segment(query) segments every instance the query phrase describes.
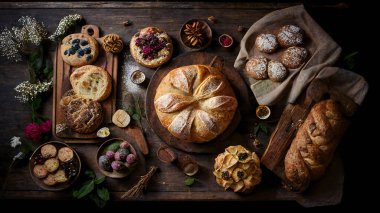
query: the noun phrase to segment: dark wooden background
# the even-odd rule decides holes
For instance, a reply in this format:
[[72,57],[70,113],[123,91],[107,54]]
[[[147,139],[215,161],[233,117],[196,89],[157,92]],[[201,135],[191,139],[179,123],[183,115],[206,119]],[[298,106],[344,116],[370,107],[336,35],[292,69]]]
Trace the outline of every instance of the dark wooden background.
[[[84,16],[87,23],[100,25],[103,34],[114,32],[122,36],[126,44],[137,30],[145,26],[154,25],[166,30],[175,41],[175,48],[174,57],[185,52],[178,39],[178,32],[182,24],[187,20],[193,18],[205,19],[212,14],[218,19],[218,23],[210,24],[216,36],[226,32],[232,35],[236,41],[240,41],[243,35],[236,31],[238,24],[248,27],[267,13],[275,10],[298,4],[294,2],[288,3],[167,3],[160,2],[110,3],[99,2],[93,3],[17,3],[0,3],[0,27],[11,27],[21,15],[30,15],[43,22],[50,32],[54,31],[60,19],[65,15],[78,13]],[[368,39],[362,30],[358,28],[360,14],[357,5],[349,3],[320,3],[306,2],[306,8],[311,15],[343,48],[342,57],[354,51],[359,51],[357,66],[353,69],[369,80],[370,86],[369,93],[361,108],[355,116],[351,126],[339,148],[342,157],[345,170],[345,181],[344,192],[341,206],[359,205],[358,201],[361,196],[356,191],[364,193],[369,178],[364,167],[369,165],[362,161],[372,161],[372,157],[365,152],[357,152],[358,148],[367,147],[362,143],[370,143],[371,127],[366,125],[368,119],[376,115],[372,114],[373,105],[369,103],[375,91],[373,84],[373,74],[368,61],[368,45],[363,44]],[[29,109],[24,106],[14,99],[15,92],[13,88],[21,82],[28,79],[25,63],[17,64],[10,63],[1,57],[0,68],[0,170],[1,175],[0,181],[3,186],[8,167],[15,152],[9,145],[9,139],[14,136],[22,136],[24,127],[31,121]],[[161,172],[154,178],[143,200],[174,200],[183,199],[212,201],[217,200],[247,200],[245,197],[238,196],[232,193],[221,193],[222,189],[217,187],[212,178],[206,175],[210,172],[203,166],[199,177],[202,181],[190,188],[184,186],[183,181],[186,177],[174,167],[160,165]],[[6,203],[11,203],[17,200],[40,200],[49,199],[50,204],[61,204],[57,200],[63,200],[67,202],[71,199],[69,191],[57,193],[41,191],[31,180],[27,166],[23,166],[12,170],[0,198]],[[248,205],[269,206],[275,205],[286,206],[298,206],[294,201],[282,202],[272,200],[292,200],[291,196],[280,197],[282,192],[278,191],[280,196],[275,197],[271,194],[259,196],[251,196],[248,200],[258,200],[262,202],[253,204],[249,202],[243,203]],[[160,141],[152,132],[144,119],[143,123],[151,149],[151,153],[146,159],[149,165],[158,163],[154,153]],[[224,57],[229,64],[233,62],[239,50],[239,46],[235,45],[233,49],[229,51],[221,49],[214,40],[210,47],[205,52],[217,53]],[[95,162],[89,154],[96,151],[98,144],[91,145],[72,145],[78,150],[84,161]],[[114,189],[113,201],[135,181],[128,181],[124,185],[110,180],[109,185]],[[212,165],[213,157],[198,154],[195,158],[204,165]],[[46,99],[45,113],[51,116],[51,95]],[[134,25],[124,28],[122,21],[131,20]],[[143,97],[144,89],[140,89],[135,92]],[[273,191],[279,190],[274,182]],[[32,204],[37,201],[24,201],[25,203]],[[339,62],[338,66],[344,66],[344,62]],[[217,203],[223,206],[230,205],[225,203]],[[70,201],[69,203],[79,204],[79,202]],[[124,204],[117,201],[116,206]],[[50,51],[54,51],[54,44]],[[237,206],[236,203],[229,206]],[[204,193],[210,191],[214,193]]]

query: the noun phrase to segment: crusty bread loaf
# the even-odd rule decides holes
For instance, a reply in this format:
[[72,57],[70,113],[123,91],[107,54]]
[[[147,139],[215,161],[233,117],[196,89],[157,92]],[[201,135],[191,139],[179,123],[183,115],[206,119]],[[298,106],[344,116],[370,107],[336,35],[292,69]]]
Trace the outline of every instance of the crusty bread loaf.
[[103,111],[101,105],[97,102],[89,99],[85,99],[78,96],[74,94],[73,90],[68,90],[65,94],[61,99],[60,104],[63,108],[65,112],[65,116],[66,124],[73,130],[79,133],[90,133],[95,131],[101,124],[103,120]]
[[111,92],[112,88],[112,79],[107,71],[100,67],[95,66],[91,65],[87,65],[81,67],[77,69],[71,74],[70,78],[70,82],[72,86],[75,93],[81,97],[87,99],[91,99],[95,101],[102,101],[107,99]]
[[191,65],[178,68],[171,71],[164,77],[156,91],[154,102],[155,110],[162,125],[174,136],[184,141],[201,143],[209,141],[215,138],[225,130],[233,119],[237,106],[237,101],[234,93],[228,82],[220,71],[215,68],[203,65]]
[[284,160],[286,183],[292,190],[301,192],[305,190],[311,181],[319,179],[324,174],[326,169],[331,161],[338,143],[346,128],[347,122],[342,113],[337,103],[330,99],[319,102],[314,105],[304,122],[299,129],[296,136],[293,140],[291,146],[286,155]]

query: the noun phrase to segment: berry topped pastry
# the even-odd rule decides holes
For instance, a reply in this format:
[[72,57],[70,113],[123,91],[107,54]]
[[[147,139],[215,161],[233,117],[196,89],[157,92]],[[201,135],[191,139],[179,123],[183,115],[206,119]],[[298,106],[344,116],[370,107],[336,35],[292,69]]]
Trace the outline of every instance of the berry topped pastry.
[[171,58],[173,50],[173,45],[171,39],[167,33],[155,27],[149,27],[142,29],[132,37],[130,44],[130,50],[133,57],[138,63],[142,65],[150,68],[154,68],[159,66],[167,62]]
[[95,61],[98,55],[98,44],[96,40],[92,37],[85,34],[78,33],[76,34],[72,34],[67,36],[62,40],[61,49],[61,54],[64,61],[68,64],[72,66],[77,67],[90,64]]

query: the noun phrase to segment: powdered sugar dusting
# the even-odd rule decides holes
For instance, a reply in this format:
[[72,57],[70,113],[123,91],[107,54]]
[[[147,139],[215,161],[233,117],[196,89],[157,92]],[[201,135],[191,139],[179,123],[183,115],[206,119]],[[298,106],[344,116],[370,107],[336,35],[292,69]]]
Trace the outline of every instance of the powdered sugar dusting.
[[267,71],[266,73],[267,67],[267,60],[266,58],[262,56],[257,56],[259,57],[254,57],[249,60],[246,64],[246,71],[253,77],[258,80],[267,78]]
[[283,26],[277,36],[278,36],[278,40],[281,45],[286,47],[290,46],[294,46],[302,44],[303,40],[303,36],[302,31],[298,26],[292,25],[286,25],[284,26]]
[[291,68],[296,68],[300,66],[303,63],[307,56],[307,51],[305,48],[301,47],[290,47],[283,53],[281,57],[281,61],[286,67]]
[[277,40],[275,36],[271,34],[260,34],[256,39],[255,44],[258,49],[263,52],[268,53],[274,52],[278,46],[278,44]]
[[268,75],[271,80],[278,81],[283,81],[287,75],[287,70],[283,64],[277,61],[273,61],[273,60],[268,63]]

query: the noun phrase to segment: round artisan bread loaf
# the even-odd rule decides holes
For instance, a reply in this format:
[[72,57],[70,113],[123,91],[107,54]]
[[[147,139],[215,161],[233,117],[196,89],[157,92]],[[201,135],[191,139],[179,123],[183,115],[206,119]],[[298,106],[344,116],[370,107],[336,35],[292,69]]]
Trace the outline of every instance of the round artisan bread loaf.
[[140,64],[146,67],[153,68],[157,67],[167,62],[171,58],[173,51],[173,46],[172,41],[169,35],[165,32],[155,27],[147,27],[142,29],[132,37],[130,44],[130,51],[133,58]]
[[85,99],[91,99],[95,101],[103,101],[107,99],[110,94],[112,90],[112,79],[107,71],[100,67],[95,66],[91,65],[87,65],[81,67],[77,69],[71,74],[70,78],[70,82],[72,86],[75,93],[79,96]]
[[90,133],[95,131],[101,124],[103,120],[103,111],[101,105],[96,101],[90,99],[86,99],[82,98],[75,94],[72,89],[65,93],[65,94],[61,100],[60,104],[63,108],[65,112],[65,116],[66,124],[73,130],[79,133]]
[[162,125],[174,136],[183,141],[201,143],[209,141],[221,134],[230,124],[237,108],[237,100],[233,91],[227,80],[221,72],[216,68],[203,65],[190,65],[177,68],[169,72],[163,79],[157,89],[154,100],[155,110]]

